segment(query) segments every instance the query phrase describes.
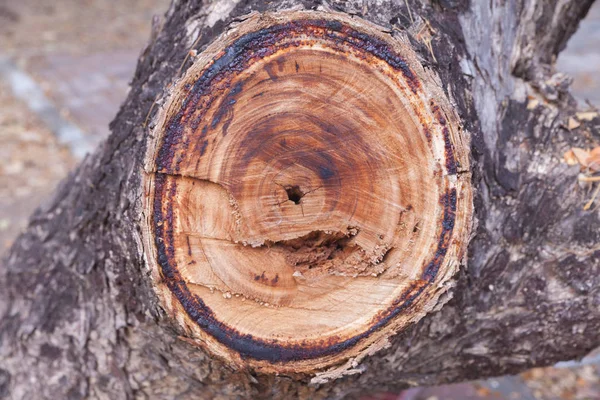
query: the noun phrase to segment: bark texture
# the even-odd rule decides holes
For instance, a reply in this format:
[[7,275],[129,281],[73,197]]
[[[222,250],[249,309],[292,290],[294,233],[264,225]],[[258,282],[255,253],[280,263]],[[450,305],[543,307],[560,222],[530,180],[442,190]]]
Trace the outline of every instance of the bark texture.
[[[583,211],[589,187],[577,184],[578,169],[560,162],[563,153],[572,146],[590,147],[600,139],[597,118],[570,132],[563,125],[575,110],[566,79],[552,69],[554,60],[593,1],[542,0],[486,1],[439,0],[423,2],[382,0],[376,1],[226,1],[214,2],[174,2],[159,29],[141,55],[129,95],[112,125],[112,136],[61,184],[53,199],[39,209],[7,255],[0,270],[0,398],[124,399],[129,398],[354,398],[361,393],[498,375],[583,356],[600,344],[600,259],[598,210]],[[273,11],[292,7],[343,11],[388,28],[405,32],[422,58],[422,64],[440,74],[444,89],[455,102],[464,127],[472,136],[472,166],[477,224],[470,245],[467,265],[462,266],[447,304],[392,339],[391,346],[361,361],[346,378],[329,381],[325,377],[260,375],[250,370],[236,370],[180,339],[151,291],[140,242],[142,160],[148,136],[145,121],[155,99],[177,78],[190,47],[201,51],[232,22],[252,11]]]

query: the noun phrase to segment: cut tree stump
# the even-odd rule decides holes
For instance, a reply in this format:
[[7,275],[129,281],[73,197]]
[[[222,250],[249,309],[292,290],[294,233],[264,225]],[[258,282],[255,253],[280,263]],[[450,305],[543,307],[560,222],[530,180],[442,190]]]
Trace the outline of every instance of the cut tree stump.
[[554,72],[554,60],[591,5],[592,0],[393,1],[221,0],[174,2],[140,57],[128,97],[111,125],[112,135],[61,184],[53,198],[33,215],[26,231],[17,239],[0,267],[0,399],[101,399],[358,398],[363,394],[505,374],[583,356],[600,345],[600,223],[598,209],[589,205],[598,184],[589,172],[561,161],[564,153],[574,147],[588,150],[599,145],[600,118],[579,118],[564,75]]
[[146,255],[163,305],[173,319],[178,321],[193,340],[240,367],[253,366],[268,372],[315,371],[383,345],[390,335],[416,321],[433,308],[463,259],[471,225],[472,199],[468,168],[469,143],[434,75],[424,71],[409,44],[395,40],[374,25],[336,13],[308,12],[286,12],[251,16],[211,44],[170,91],[153,128],[146,163]]

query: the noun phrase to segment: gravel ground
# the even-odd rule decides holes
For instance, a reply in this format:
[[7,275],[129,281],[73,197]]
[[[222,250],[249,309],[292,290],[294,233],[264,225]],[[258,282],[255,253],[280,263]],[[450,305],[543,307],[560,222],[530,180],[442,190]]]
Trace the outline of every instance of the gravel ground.
[[36,115],[29,110],[27,106],[12,96],[6,84],[0,81],[0,219],[0,253],[9,247],[16,235],[25,227],[28,216],[51,192],[59,180],[63,178],[74,165],[74,161],[68,150],[58,144],[55,136],[47,129]]
[[557,69],[575,78],[572,86],[572,90],[581,105],[584,106],[589,103],[597,108],[600,107],[600,2],[597,1],[586,18],[580,26],[578,30],[570,40],[565,51],[560,54],[557,61]]

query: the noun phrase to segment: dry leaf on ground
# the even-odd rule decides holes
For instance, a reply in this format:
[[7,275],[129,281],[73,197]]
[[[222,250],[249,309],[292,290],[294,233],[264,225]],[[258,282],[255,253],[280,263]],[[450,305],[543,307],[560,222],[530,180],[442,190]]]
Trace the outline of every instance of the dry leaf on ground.
[[580,112],[576,113],[576,117],[581,121],[591,121],[595,118],[599,116],[598,112],[592,111],[589,111],[585,112]]
[[582,169],[586,169],[593,172],[600,172],[600,145],[591,150],[587,150],[579,148],[572,148],[564,154],[563,158],[568,165],[575,165],[579,164]]

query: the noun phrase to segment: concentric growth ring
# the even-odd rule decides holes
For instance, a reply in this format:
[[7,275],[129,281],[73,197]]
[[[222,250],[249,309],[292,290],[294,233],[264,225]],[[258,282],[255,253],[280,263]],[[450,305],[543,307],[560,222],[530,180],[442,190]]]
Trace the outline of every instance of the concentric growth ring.
[[309,372],[355,357],[420,318],[434,307],[461,261],[467,244],[471,215],[471,190],[468,169],[468,140],[458,124],[451,105],[431,74],[422,68],[410,46],[366,22],[338,14],[311,12],[288,12],[284,14],[253,16],[236,26],[206,49],[169,93],[156,119],[146,161],[147,184],[145,246],[156,289],[165,309],[177,321],[189,339],[233,363],[272,372]]

